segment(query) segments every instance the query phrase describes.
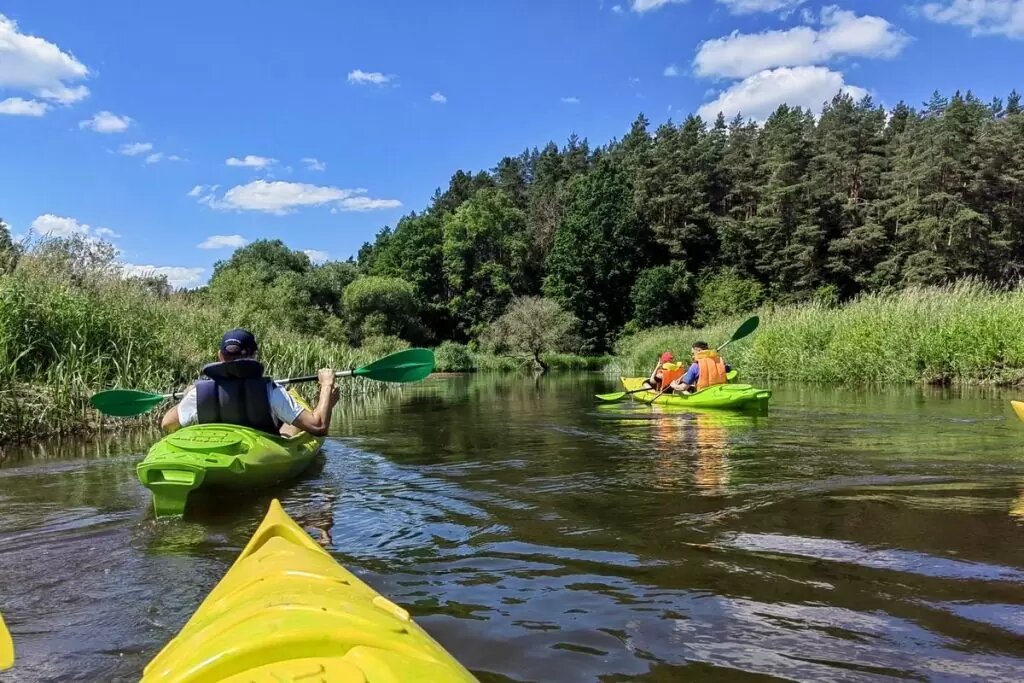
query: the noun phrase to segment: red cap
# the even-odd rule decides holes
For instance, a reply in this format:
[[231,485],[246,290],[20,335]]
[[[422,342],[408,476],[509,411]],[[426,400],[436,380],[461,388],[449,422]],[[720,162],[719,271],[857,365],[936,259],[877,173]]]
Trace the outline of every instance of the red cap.
[[666,362],[670,362],[674,360],[674,357],[672,353],[667,351],[668,352],[663,353],[659,361],[663,363]]

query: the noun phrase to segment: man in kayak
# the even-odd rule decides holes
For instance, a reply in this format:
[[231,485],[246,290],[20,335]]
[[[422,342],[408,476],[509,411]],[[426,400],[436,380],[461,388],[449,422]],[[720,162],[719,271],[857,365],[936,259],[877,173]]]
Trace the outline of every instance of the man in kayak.
[[674,356],[670,351],[666,351],[661,356],[659,360],[648,379],[644,381],[644,386],[650,389],[659,390],[666,384],[666,372],[671,375],[667,378],[669,383],[678,377],[675,373],[678,364],[674,364]]
[[702,341],[698,341],[693,344],[691,350],[693,361],[688,370],[680,377],[671,383],[667,392],[692,393],[708,387],[727,383],[727,374],[730,370],[716,350],[709,349],[708,343]]
[[319,400],[312,411],[303,408],[287,390],[263,375],[263,365],[257,361],[258,346],[252,333],[243,329],[234,329],[224,334],[218,355],[219,362],[207,365],[202,370],[203,378],[187,391],[180,403],[168,410],[162,419],[161,428],[168,433],[192,424],[203,423],[225,423],[242,425],[270,433],[292,436],[302,431],[318,436],[327,436],[333,410],[339,396],[334,370],[327,368],[319,370]]

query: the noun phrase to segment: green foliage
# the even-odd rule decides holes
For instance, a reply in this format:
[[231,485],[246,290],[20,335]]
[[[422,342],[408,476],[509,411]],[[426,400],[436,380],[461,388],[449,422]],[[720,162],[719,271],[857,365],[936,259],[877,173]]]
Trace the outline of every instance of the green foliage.
[[[997,290],[977,281],[969,280],[942,287],[912,287],[895,293],[862,295],[838,309],[815,301],[759,311],[761,326],[754,334],[727,347],[723,354],[747,376],[767,379],[849,384],[908,382],[980,382],[1014,384],[1024,379],[1024,288]],[[655,358],[666,349],[686,349],[695,339],[704,339],[714,346],[725,342],[744,318],[736,315],[703,328],[665,327],[648,330],[618,341],[615,365],[624,373],[646,373]]]
[[734,269],[728,269],[707,275],[698,285],[698,297],[696,321],[698,325],[708,325],[724,318],[729,318],[755,310],[764,301],[764,288],[758,281],[741,275]]
[[445,341],[435,349],[436,370],[440,372],[471,372],[476,369],[474,359],[467,346],[456,342]]
[[[0,273],[0,442],[99,427],[99,416],[88,406],[88,397],[97,390],[117,386],[166,391],[192,382],[201,366],[214,359],[220,334],[239,324],[228,309],[209,305],[203,296],[170,293],[160,283],[144,278],[123,278],[106,257],[73,240],[47,241],[22,256],[13,272]],[[279,377],[308,374],[320,366],[353,367],[372,360],[365,349],[357,351],[263,321],[252,328],[261,341],[261,358],[271,373]],[[363,390],[364,379],[343,384],[343,391]]]
[[678,262],[668,266],[659,266],[642,271],[638,276],[632,289],[631,296],[633,307],[633,324],[638,330],[647,327],[688,322],[693,318],[697,296],[694,277]]
[[574,316],[561,308],[556,301],[539,297],[523,297],[513,300],[504,314],[493,323],[482,338],[483,347],[496,354],[532,359],[539,368],[547,370],[547,365],[542,358],[543,354],[567,350],[576,342],[573,333],[580,323]]
[[375,276],[358,278],[345,288],[343,298],[345,311],[348,317],[350,340],[359,345],[365,338],[378,337],[396,337],[407,338],[416,334],[418,306],[413,285],[398,278]]
[[522,275],[527,254],[525,230],[526,214],[515,206],[510,196],[501,190],[488,188],[479,191],[444,219],[443,269],[450,292],[449,308],[455,321],[457,334],[468,338],[480,334],[486,325],[497,317],[512,298],[523,289]]
[[12,239],[8,225],[0,217],[0,274],[12,272],[17,264],[22,252],[22,247]]
[[566,190],[566,208],[546,264],[548,273],[544,283],[544,295],[555,299],[580,320],[585,353],[601,352],[611,347],[614,338],[628,318],[632,307],[629,297],[632,285],[643,265],[648,248],[647,232],[637,216],[632,203],[633,188],[626,174],[611,159],[602,159],[587,173],[573,178]]

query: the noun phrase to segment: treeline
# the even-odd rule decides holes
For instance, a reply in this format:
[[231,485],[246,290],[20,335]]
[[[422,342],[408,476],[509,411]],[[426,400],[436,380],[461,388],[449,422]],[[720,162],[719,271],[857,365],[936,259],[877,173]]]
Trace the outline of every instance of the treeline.
[[[514,298],[540,295],[554,300],[579,320],[579,351],[607,352],[622,333],[675,322],[702,325],[767,303],[842,302],[860,293],[896,291],[909,286],[945,284],[967,276],[1000,286],[1017,280],[1024,265],[1024,115],[1016,91],[1004,101],[983,102],[969,93],[946,98],[936,93],[920,110],[901,103],[889,110],[838,94],[816,120],[810,111],[783,105],[762,126],[739,118],[708,123],[692,115],[680,124],[665,123],[653,131],[642,114],[623,138],[596,149],[574,135],[561,148],[553,143],[503,159],[489,172],[457,172],[424,212],[410,214],[360,250],[357,263],[344,265],[346,276],[384,278],[374,284],[394,308],[411,311],[413,320],[398,333],[417,343],[478,340]],[[369,312],[372,332],[395,332],[382,316]],[[399,297],[398,280],[409,284]]]

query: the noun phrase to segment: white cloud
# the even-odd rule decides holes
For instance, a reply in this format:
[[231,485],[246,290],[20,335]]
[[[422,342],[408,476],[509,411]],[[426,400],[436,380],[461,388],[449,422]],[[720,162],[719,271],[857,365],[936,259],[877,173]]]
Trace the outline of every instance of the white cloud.
[[430,97],[430,101],[436,103],[440,104],[444,104],[448,101],[446,96],[439,92],[434,92]]
[[162,276],[166,277],[170,285],[176,288],[192,287],[200,283],[205,272],[204,268],[193,268],[173,266],[136,265],[127,263],[121,265],[123,276],[128,277],[141,277]]
[[679,68],[675,64],[671,64],[664,69],[663,74],[666,77],[676,77],[680,75]]
[[31,224],[31,229],[39,235],[54,237],[70,237],[74,235],[88,235],[90,231],[90,225],[81,223],[74,218],[57,216],[53,214],[44,214],[37,217]]
[[929,2],[921,7],[921,13],[930,20],[939,23],[950,24],[970,28],[973,35],[1001,35],[1013,38],[1024,38],[1024,0],[943,0],[939,2]]
[[326,163],[315,158],[309,157],[301,158],[301,162],[306,165],[306,169],[313,171],[319,171],[321,172],[326,170]]
[[624,12],[622,5],[616,4],[611,7],[612,12],[613,12],[617,14],[623,14]]
[[633,0],[631,9],[635,12],[640,13],[658,9],[669,4],[680,4],[686,2],[686,0]]
[[133,143],[121,145],[119,149],[120,154],[128,156],[136,156],[148,153],[153,149],[153,145],[147,142],[145,143]]
[[42,117],[48,110],[51,106],[45,102],[37,100],[28,100],[18,97],[11,97],[0,102],[0,114],[4,115]]
[[282,216],[303,207],[331,205],[333,211],[365,211],[396,208],[401,207],[401,202],[393,199],[377,199],[364,196],[367,190],[361,188],[348,189],[294,182],[257,180],[244,185],[232,187],[221,197],[216,196],[217,187],[195,186],[188,196],[198,197],[198,201],[216,210],[258,211]]
[[728,118],[739,114],[763,122],[781,103],[804,107],[818,113],[823,103],[840,92],[845,92],[858,99],[868,94],[863,88],[846,84],[843,75],[820,66],[801,66],[792,68],[784,67],[755,74],[733,85],[720,94],[715,100],[700,107],[698,114],[706,120],[713,120],[720,111]]
[[148,155],[145,159],[145,164],[154,164],[159,162],[163,159],[165,155],[161,152],[156,152]]
[[225,160],[226,166],[237,167],[244,167],[262,169],[277,163],[277,159],[253,155],[247,155],[241,159],[232,157]]
[[88,224],[82,223],[75,218],[58,216],[53,214],[43,214],[34,219],[30,227],[33,232],[40,236],[54,238],[67,238],[77,235],[87,238],[91,243],[100,240],[111,241],[112,239],[121,237],[121,235],[110,228],[101,226],[94,229]]
[[362,212],[400,208],[402,205],[399,200],[391,199],[378,199],[361,196],[353,196],[340,200],[332,211],[353,212]]
[[393,81],[395,77],[389,74],[385,74],[381,72],[366,72],[359,69],[356,69],[348,73],[347,80],[350,84],[359,85],[385,85]]
[[219,249],[230,248],[235,249],[240,248],[249,243],[249,240],[238,234],[230,235],[212,235],[196,246],[201,249]]
[[[87,78],[90,74],[88,68],[73,56],[47,40],[20,32],[17,23],[0,13],[0,88],[26,92],[40,98],[62,104],[69,104],[79,101],[90,93],[85,86],[71,86],[67,84]],[[42,114],[27,114],[37,116]]]
[[717,0],[719,3],[727,6],[732,14],[747,14],[761,12],[789,11],[794,9],[805,2],[807,0]]
[[313,263],[318,264],[327,261],[330,257],[329,253],[325,251],[312,249],[307,249],[303,251]]
[[566,97],[561,98],[561,101],[566,104],[578,104],[582,101],[579,98],[572,96]]
[[83,129],[87,128],[99,133],[107,134],[124,132],[132,125],[133,121],[130,117],[124,116],[120,116],[108,111],[100,111],[91,118],[79,122],[79,127]]
[[821,63],[848,56],[890,58],[899,54],[910,39],[884,18],[873,16],[857,16],[852,12],[833,7],[825,7],[821,13],[821,30],[808,26],[801,26],[786,30],[770,31],[754,34],[733,33],[726,37],[706,41],[700,45],[694,61],[695,71],[699,76],[744,78],[764,70],[784,66],[803,66]]

